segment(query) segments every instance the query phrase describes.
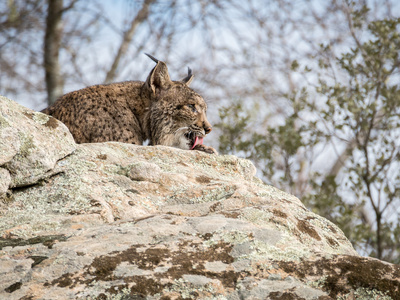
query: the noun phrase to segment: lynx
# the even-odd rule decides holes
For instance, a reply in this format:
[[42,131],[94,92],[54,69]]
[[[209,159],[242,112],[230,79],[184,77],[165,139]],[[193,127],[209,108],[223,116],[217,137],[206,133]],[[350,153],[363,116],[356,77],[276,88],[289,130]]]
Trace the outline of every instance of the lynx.
[[142,145],[144,141],[149,140],[149,145],[162,145],[191,150],[197,150],[216,155],[216,150],[211,147],[203,145],[204,136],[212,131],[212,127],[206,116],[207,105],[202,97],[189,87],[193,78],[192,71],[188,67],[188,75],[180,81],[171,81],[166,64],[147,54],[156,64],[144,82],[132,81],[92,86],[66,94],[58,99],[54,104],[42,111],[63,122],[69,129],[77,143],[89,143],[115,141]]

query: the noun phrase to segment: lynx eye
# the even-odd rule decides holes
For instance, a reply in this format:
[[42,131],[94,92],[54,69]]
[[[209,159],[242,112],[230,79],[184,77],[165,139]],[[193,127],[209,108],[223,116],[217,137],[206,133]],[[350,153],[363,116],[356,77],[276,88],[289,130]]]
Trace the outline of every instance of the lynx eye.
[[196,106],[192,104],[188,104],[188,106],[192,111],[196,113],[197,111],[196,107],[194,107]]

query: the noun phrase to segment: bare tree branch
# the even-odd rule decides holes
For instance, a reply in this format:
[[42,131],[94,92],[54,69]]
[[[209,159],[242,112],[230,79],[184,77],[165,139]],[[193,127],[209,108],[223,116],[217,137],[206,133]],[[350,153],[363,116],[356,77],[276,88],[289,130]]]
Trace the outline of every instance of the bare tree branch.
[[119,65],[121,59],[126,52],[137,28],[141,23],[145,21],[149,14],[149,6],[156,0],[145,0],[142,7],[135,17],[132,21],[129,30],[125,33],[121,44],[115,57],[110,69],[107,73],[106,77],[104,81],[106,83],[110,82],[115,78],[117,69]]

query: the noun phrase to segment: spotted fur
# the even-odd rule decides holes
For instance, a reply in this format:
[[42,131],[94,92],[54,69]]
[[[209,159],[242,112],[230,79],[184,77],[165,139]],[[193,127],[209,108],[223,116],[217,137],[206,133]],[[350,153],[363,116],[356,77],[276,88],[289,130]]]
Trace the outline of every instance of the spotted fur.
[[179,81],[171,81],[166,64],[150,56],[157,63],[145,82],[133,81],[92,86],[66,94],[60,98],[51,106],[41,112],[51,115],[64,123],[68,127],[77,143],[87,143],[115,141],[142,145],[145,140],[149,140],[149,145],[163,145],[186,149],[194,149],[210,153],[217,153],[212,147],[201,145],[194,145],[195,137],[201,138],[210,132],[212,128],[206,116],[207,106],[203,98],[188,86],[193,78],[190,68],[187,77]]

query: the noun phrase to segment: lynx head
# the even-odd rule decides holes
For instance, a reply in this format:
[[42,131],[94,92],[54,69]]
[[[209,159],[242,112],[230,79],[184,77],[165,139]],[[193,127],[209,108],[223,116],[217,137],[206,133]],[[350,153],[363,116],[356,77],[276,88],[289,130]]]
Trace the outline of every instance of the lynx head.
[[197,145],[202,144],[204,136],[212,130],[212,126],[208,121],[206,115],[207,106],[203,98],[189,87],[193,77],[190,67],[188,70],[188,75],[180,81],[171,81],[166,64],[149,55],[157,64],[150,73],[144,85],[150,95],[150,119],[151,143],[154,145],[165,145],[185,149],[192,149]]

